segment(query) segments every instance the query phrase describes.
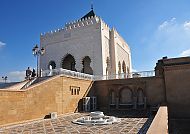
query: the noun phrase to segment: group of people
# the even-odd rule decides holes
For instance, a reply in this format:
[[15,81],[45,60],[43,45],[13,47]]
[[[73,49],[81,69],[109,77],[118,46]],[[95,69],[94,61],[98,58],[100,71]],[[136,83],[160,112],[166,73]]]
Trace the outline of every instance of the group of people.
[[36,73],[35,69],[31,70],[29,66],[26,71],[26,79],[30,79],[36,77]]

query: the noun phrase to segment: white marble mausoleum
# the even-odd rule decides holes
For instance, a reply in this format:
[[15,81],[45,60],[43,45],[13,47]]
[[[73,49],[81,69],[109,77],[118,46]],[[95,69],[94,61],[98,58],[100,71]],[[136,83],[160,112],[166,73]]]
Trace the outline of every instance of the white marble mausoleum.
[[40,68],[43,70],[47,70],[51,68],[56,69],[61,68],[80,72],[89,74],[98,75],[111,75],[115,74],[128,73],[132,71],[131,56],[130,48],[123,38],[119,34],[114,28],[110,28],[100,17],[96,16],[92,8],[92,10],[81,18],[75,21],[65,24],[64,28],[58,29],[57,30],[41,34],[40,39],[40,46],[45,48],[46,51],[44,55],[40,56]]

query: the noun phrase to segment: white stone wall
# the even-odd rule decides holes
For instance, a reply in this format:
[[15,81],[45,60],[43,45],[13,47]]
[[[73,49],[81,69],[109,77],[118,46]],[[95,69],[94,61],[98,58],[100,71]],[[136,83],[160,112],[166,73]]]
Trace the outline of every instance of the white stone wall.
[[126,69],[127,67],[129,68],[129,72],[133,71],[130,69],[132,68],[131,61],[131,56],[130,49],[128,45],[123,39],[117,32],[116,30],[113,30],[114,34],[114,42],[115,48],[114,46],[115,50],[115,61],[116,69],[116,73],[118,73],[119,69],[118,64],[120,60],[121,66],[121,73],[123,73],[122,65],[123,61],[124,61],[126,65]]
[[48,69],[48,65],[50,61],[55,61],[56,65],[56,68],[61,68],[63,59],[67,54],[71,54],[75,59],[76,63],[75,67],[80,73],[83,67],[82,61],[85,56],[89,56],[91,60],[91,66],[93,70],[93,75],[106,75],[107,59],[108,56],[110,60],[111,74],[118,74],[118,63],[120,60],[122,68],[122,62],[125,61],[126,67],[128,66],[131,73],[131,57],[130,48],[120,35],[119,35],[115,29],[110,29],[108,25],[99,17],[93,17],[87,19],[66,24],[64,28],[49,32],[45,34],[40,36],[40,45],[45,48],[46,52],[43,56],[40,57],[40,67],[43,71]]
[[76,62],[76,66],[77,71],[81,72],[82,68],[82,60],[85,56],[89,56],[91,59],[91,66],[95,75],[99,75],[103,74],[102,64],[102,60],[101,39],[100,32],[101,28],[99,19],[97,17],[95,18],[89,18],[88,20],[84,20],[79,22],[77,22],[70,24],[66,24],[66,28],[59,31],[57,31],[53,33],[49,33],[41,36],[41,47],[44,47],[46,51],[45,55],[41,56],[40,61],[41,68],[44,70],[48,70],[48,65],[51,60],[55,61],[56,65],[56,68],[61,68],[62,60],[65,55],[70,54],[75,58]]
[[102,49],[102,57],[103,71],[103,75],[106,75],[107,62],[106,61],[108,56],[110,59],[110,50],[109,52],[110,44],[109,46],[110,42],[110,32],[109,34],[110,29],[106,23],[101,20],[101,35]]

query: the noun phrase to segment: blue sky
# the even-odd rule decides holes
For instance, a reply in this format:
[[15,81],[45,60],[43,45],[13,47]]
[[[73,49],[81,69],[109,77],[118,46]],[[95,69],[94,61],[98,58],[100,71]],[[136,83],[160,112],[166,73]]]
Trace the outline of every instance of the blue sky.
[[[117,30],[130,46],[132,54],[132,59],[133,69],[138,71],[149,70],[153,70],[158,59],[162,58],[163,56],[174,57],[190,55],[190,1],[188,0],[136,0],[93,0],[94,8],[95,13],[99,16],[111,27],[115,27]],[[65,23],[78,19],[90,11],[90,7],[91,1],[89,0],[14,0],[1,0],[0,5],[0,76],[8,75],[9,79],[12,81],[23,79],[24,71],[29,65],[32,68],[36,66],[36,60],[32,54],[32,49],[35,43],[39,43],[39,34],[45,32],[63,27]]]

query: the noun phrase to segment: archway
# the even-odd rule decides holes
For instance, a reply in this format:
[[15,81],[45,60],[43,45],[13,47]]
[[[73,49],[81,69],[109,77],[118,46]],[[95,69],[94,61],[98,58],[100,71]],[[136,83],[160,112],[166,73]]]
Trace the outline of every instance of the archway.
[[83,73],[90,74],[92,75],[93,73],[93,71],[91,67],[90,66],[91,60],[89,56],[85,56],[83,60],[82,59],[83,68],[81,72]]
[[124,60],[122,63],[122,69],[124,76],[125,79],[127,75],[126,74],[126,65]]
[[119,60],[118,67],[118,75],[122,74],[121,73],[121,64]]
[[137,94],[137,104],[139,105],[143,105],[144,103],[144,94],[142,89],[138,89]]
[[75,60],[74,57],[70,54],[69,54],[63,59],[62,64],[62,68],[65,69],[69,70],[76,71],[75,66],[76,62],[75,64]]
[[55,69],[56,68],[56,64],[55,61],[50,61],[48,65],[48,69]]
[[127,104],[125,105],[130,104],[134,103],[133,102],[133,96],[132,92],[129,88],[125,87],[127,88],[121,89],[120,94],[120,99],[119,97],[120,101],[120,104]]
[[106,59],[106,75],[107,77],[110,73],[110,67],[111,69],[110,65],[111,67],[110,62],[110,58],[108,56]]
[[123,73],[126,73],[126,65],[124,60],[122,63],[122,69]]

